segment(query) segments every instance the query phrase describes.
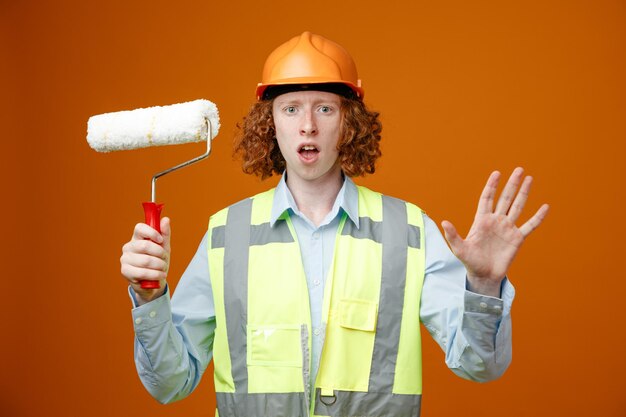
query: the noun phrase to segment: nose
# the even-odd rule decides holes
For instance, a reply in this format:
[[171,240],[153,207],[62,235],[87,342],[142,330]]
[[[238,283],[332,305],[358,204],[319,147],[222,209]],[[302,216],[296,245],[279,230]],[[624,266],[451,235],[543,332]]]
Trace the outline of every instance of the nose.
[[317,127],[316,122],[314,116],[311,111],[306,111],[303,116],[301,123],[300,130],[300,134],[305,136],[309,136],[317,134]]

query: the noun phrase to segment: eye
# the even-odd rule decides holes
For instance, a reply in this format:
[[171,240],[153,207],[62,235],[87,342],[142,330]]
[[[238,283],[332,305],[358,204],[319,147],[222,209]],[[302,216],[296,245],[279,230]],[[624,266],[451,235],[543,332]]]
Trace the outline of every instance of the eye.
[[320,112],[323,113],[329,113],[333,111],[332,107],[328,106],[321,106],[319,109]]
[[295,106],[288,106],[284,108],[284,112],[288,114],[294,114],[296,111],[297,110]]

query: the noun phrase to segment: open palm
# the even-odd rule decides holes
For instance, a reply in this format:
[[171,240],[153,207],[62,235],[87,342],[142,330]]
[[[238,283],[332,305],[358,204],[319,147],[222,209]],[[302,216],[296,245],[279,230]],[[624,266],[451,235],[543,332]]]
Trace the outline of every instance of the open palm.
[[524,172],[522,168],[516,168],[511,175],[494,209],[493,205],[501,173],[494,171],[490,176],[482,192],[474,220],[469,232],[465,239],[461,238],[452,223],[443,220],[442,225],[447,240],[453,252],[465,266],[471,290],[488,295],[499,296],[500,285],[522,244],[527,236],[540,225],[547,214],[549,208],[547,204],[542,205],[534,215],[519,228],[515,223],[519,217],[527,200],[532,182],[532,177],[528,176],[522,180]]

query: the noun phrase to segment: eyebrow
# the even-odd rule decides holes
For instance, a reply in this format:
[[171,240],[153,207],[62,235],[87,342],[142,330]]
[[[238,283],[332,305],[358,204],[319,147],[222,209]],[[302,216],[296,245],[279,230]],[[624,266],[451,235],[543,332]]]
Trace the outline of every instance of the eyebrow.
[[[336,101],[334,98],[329,100],[327,99],[323,99],[315,100],[311,103],[314,105],[321,104],[331,104],[339,106],[341,105],[341,101],[340,99],[336,99]],[[303,101],[296,99],[285,100],[281,100],[277,98],[276,100],[275,98],[275,104],[283,106],[281,105],[301,104],[304,102]]]

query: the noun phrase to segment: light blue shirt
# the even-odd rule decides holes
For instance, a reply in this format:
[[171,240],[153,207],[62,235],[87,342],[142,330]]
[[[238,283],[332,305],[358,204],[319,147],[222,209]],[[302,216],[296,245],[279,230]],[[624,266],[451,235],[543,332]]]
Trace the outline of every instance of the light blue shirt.
[[[485,381],[497,378],[505,371],[511,361],[511,327],[510,310],[514,295],[514,289],[507,279],[503,281],[501,299],[473,293],[466,290],[466,272],[460,261],[452,254],[434,222],[424,214],[426,263],[419,318],[431,335],[444,351],[448,367],[459,376],[470,380]],[[215,324],[214,306],[208,267],[206,234],[182,277],[170,302],[169,288],[163,296],[132,311],[135,329],[135,361],[140,378],[147,389],[158,401],[165,403],[184,398],[196,387],[211,358]],[[358,228],[358,190],[351,179],[346,178],[331,210],[318,227],[299,211],[283,177],[276,188],[270,220],[272,227],[287,210],[296,231],[309,290],[312,328],[312,358],[311,387],[315,381],[325,334],[322,318],[322,304],[325,281],[332,260],[336,234],[343,211]]]

